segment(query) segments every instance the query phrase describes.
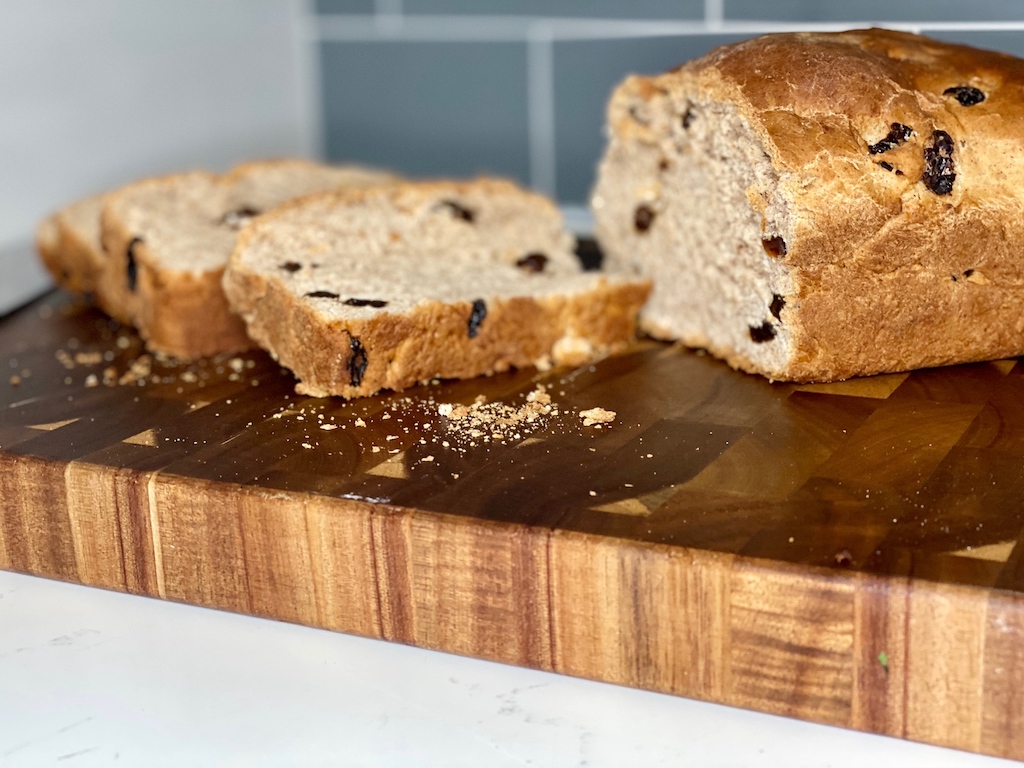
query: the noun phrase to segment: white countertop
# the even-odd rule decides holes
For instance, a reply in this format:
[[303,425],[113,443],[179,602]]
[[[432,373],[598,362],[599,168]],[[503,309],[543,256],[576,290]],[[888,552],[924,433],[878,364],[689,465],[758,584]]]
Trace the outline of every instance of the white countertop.
[[0,572],[0,766],[175,766],[468,766],[732,766],[969,767],[1012,765],[1004,761],[693,701],[269,621]]

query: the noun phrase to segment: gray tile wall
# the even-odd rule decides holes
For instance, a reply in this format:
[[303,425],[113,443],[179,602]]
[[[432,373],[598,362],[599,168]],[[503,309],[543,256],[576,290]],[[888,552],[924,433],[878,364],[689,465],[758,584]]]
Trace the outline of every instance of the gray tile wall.
[[572,206],[584,206],[604,143],[602,124],[606,100],[613,86],[628,74],[661,72],[724,43],[780,29],[837,29],[880,24],[1024,56],[1024,0],[859,0],[855,3],[815,0],[525,0],[316,0],[312,27],[319,50],[325,156],[333,160],[354,160],[385,166],[413,176],[500,174],[511,176]]
[[507,175],[525,180],[529,178],[526,70],[526,44],[521,42],[435,42],[385,40],[326,44],[323,49],[321,82],[324,94],[324,142],[329,159],[351,159],[392,168],[413,176],[470,175],[485,173]]

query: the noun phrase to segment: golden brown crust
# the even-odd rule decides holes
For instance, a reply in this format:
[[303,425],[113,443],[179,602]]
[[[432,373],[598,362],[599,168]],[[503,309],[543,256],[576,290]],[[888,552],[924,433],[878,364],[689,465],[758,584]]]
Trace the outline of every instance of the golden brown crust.
[[[370,395],[384,388],[398,391],[433,378],[468,378],[529,365],[550,354],[560,338],[577,333],[588,341],[595,353],[615,349],[634,336],[636,315],[649,292],[649,284],[600,281],[591,292],[540,299],[521,297],[487,302],[487,318],[474,338],[467,336],[467,323],[473,306],[468,302],[449,304],[430,302],[418,305],[412,312],[400,315],[381,313],[366,321],[347,320],[327,323],[314,307],[287,289],[281,281],[248,271],[234,270],[225,286],[234,308],[249,319],[248,332],[257,343],[301,377],[297,392],[318,397],[338,395],[348,398]],[[355,378],[353,357],[365,353],[366,369]]]
[[[735,366],[780,379],[825,381],[887,371],[1014,356],[1024,353],[1024,326],[1019,309],[1024,296],[1024,196],[1024,60],[884,29],[839,33],[770,35],[721,48],[664,76],[628,79],[609,104],[609,120],[616,140],[652,143],[660,138],[628,114],[629,105],[667,95],[679,103],[695,98],[732,104],[753,129],[779,178],[779,192],[786,205],[786,254],[778,258],[796,285],[781,317],[791,331],[792,356],[784,369],[767,371],[732,349],[711,349]],[[949,135],[954,179],[936,179],[934,153],[942,134]],[[896,123],[913,131],[905,140],[883,143]]]
[[36,231],[36,249],[44,266],[53,278],[57,285],[71,291],[82,292],[81,281],[75,270],[71,269],[67,263],[76,260],[65,256],[66,248],[62,240],[58,222],[58,214],[54,214],[41,222]]
[[222,296],[218,305],[219,273],[193,275],[169,270],[160,263],[147,244],[125,225],[120,213],[129,198],[141,189],[171,187],[183,180],[200,176],[213,180],[213,174],[197,171],[142,180],[108,196],[101,217],[101,238],[108,257],[108,264],[98,283],[97,294],[103,304],[116,312],[121,320],[135,325],[150,349],[184,359],[189,359],[218,352],[244,349],[251,345],[240,322],[226,311]]
[[[103,254],[97,251],[96,245],[70,221],[67,210],[62,210],[42,221],[37,229],[36,236],[37,251],[43,264],[59,287],[75,293],[88,293],[94,290],[103,259]],[[90,204],[91,200],[84,200],[74,205]]]
[[[221,287],[223,268],[196,273],[172,270],[162,265],[146,244],[124,225],[116,214],[117,198],[115,192],[101,217],[101,236],[108,259],[108,265],[99,283],[97,295],[106,311],[124,322],[135,324],[149,349],[183,359],[189,359],[225,352],[239,351],[253,346],[242,321],[231,313]],[[148,185],[167,185],[190,174],[177,174],[138,183]],[[129,250],[134,267],[129,270]]]

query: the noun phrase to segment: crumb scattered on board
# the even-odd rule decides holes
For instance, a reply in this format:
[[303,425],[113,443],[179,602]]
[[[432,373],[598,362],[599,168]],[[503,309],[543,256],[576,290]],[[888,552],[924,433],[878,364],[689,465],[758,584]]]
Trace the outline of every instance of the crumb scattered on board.
[[[513,402],[490,401],[480,394],[472,403],[438,402],[429,391],[410,396],[396,397],[382,410],[362,410],[363,416],[381,422],[394,420],[399,428],[388,429],[392,434],[381,435],[369,428],[366,436],[378,444],[366,444],[366,437],[357,439],[373,453],[397,454],[415,445],[425,445],[465,455],[469,449],[490,445],[516,445],[541,432],[557,428],[560,433],[579,433],[579,427],[572,425],[572,416],[578,416],[584,427],[599,429],[614,422],[617,413],[600,407],[563,413],[546,386],[538,383],[532,391],[517,396]],[[87,372],[82,381],[86,388],[180,384],[178,390],[202,388],[216,376],[224,376],[231,381],[242,381],[256,361],[228,354],[188,362],[140,350],[138,339],[128,333],[118,333],[107,348],[83,349],[74,337],[55,353],[55,358],[69,373],[83,367]],[[294,417],[299,423],[310,417],[310,434],[304,434],[297,443],[305,450],[322,448],[317,438],[346,427],[367,428],[367,420],[354,414],[360,404],[370,405],[372,400],[334,401],[350,412],[346,416],[340,411],[326,418],[324,411],[308,410],[291,402],[279,408],[270,418]],[[24,369],[20,375],[12,374],[9,381],[14,388],[32,373]],[[436,463],[434,453],[418,459],[421,464]],[[68,376],[63,379],[69,385],[78,377]],[[257,378],[248,383],[258,386]]]
[[[226,373],[229,381],[242,381],[245,372],[255,367],[255,361],[227,354],[191,361],[182,361],[160,354],[142,353],[128,360],[118,360],[119,353],[122,355],[138,343],[130,334],[118,334],[113,342],[119,352],[109,349],[79,350],[79,341],[74,338],[68,339],[63,348],[57,350],[53,355],[65,370],[72,371],[79,368],[94,369],[104,366],[102,370],[89,372],[82,381],[87,388],[125,386],[140,386],[163,384],[196,384],[201,388],[212,378]],[[21,376],[14,375],[9,379],[11,386],[17,386],[30,375],[30,371],[22,371]],[[69,376],[64,379],[66,384],[74,383],[74,377]]]
[[[374,398],[345,401],[338,399],[329,402],[341,406],[332,413],[332,405],[320,411],[291,402],[282,405],[272,418],[290,418],[296,422],[313,423],[302,438],[315,448],[323,447],[329,450],[333,444],[323,433],[352,428],[351,436],[369,453],[395,455],[419,446],[431,446],[444,452],[465,455],[471,450],[493,446],[514,446],[544,434],[580,434],[580,424],[598,429],[611,424],[616,418],[615,412],[599,407],[577,412],[567,411],[554,401],[550,387],[538,383],[533,390],[502,400],[489,401],[480,394],[471,403],[439,402],[429,389],[408,395],[392,395],[385,406]],[[436,451],[412,460],[419,465],[438,462]]]
[[519,406],[499,401],[487,402],[483,395],[478,396],[472,404],[440,403],[435,412],[443,418],[443,431],[449,439],[441,444],[450,448],[453,441],[457,447],[474,447],[477,443],[518,441],[549,425],[552,418],[559,416],[559,411],[544,386],[539,384],[535,389],[526,395],[525,402]]

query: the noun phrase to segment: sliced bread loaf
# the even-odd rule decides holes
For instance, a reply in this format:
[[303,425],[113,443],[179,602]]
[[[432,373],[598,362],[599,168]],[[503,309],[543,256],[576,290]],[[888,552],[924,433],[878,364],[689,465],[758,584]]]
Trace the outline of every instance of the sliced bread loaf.
[[223,176],[198,171],[136,182],[102,198],[101,234],[106,256],[95,287],[101,306],[115,316],[137,326],[149,349],[185,359],[251,347],[242,322],[230,312],[221,287],[221,276],[242,226],[255,216],[295,197],[322,190],[390,183],[392,175],[351,167],[330,167],[297,160],[250,162]]
[[105,264],[100,235],[100,215],[104,195],[95,195],[76,202],[47,218],[39,225],[36,235],[36,243],[40,258],[58,286],[69,291],[79,293],[90,293],[94,291],[98,277]]
[[254,221],[241,235],[223,280],[228,300],[245,321],[250,336],[301,379],[298,391],[307,395],[356,397],[387,389],[397,390],[434,378],[467,378],[543,361],[574,364],[625,342],[634,335],[635,317],[649,290],[648,281],[583,272],[572,250],[573,238],[563,229],[560,211],[547,200],[504,181],[483,179],[471,182],[424,182],[314,196],[288,204]]
[[592,200],[598,238],[611,265],[653,278],[656,286],[640,322],[652,335],[707,349],[739,368],[781,380],[826,381],[874,373],[1024,354],[1024,195],[1024,60],[892,31],[871,30],[844,33],[770,35],[719,49],[663,76],[629,78],[614,92],[608,108],[609,142]]

